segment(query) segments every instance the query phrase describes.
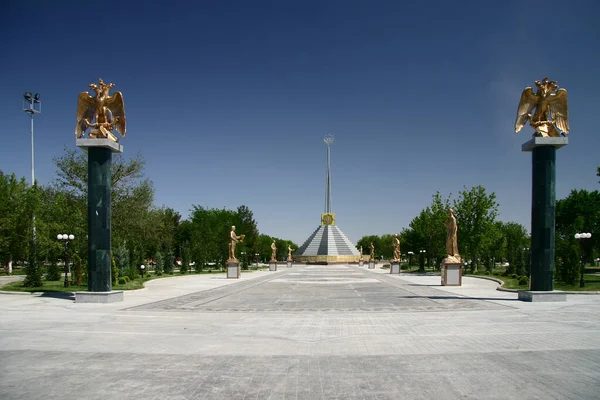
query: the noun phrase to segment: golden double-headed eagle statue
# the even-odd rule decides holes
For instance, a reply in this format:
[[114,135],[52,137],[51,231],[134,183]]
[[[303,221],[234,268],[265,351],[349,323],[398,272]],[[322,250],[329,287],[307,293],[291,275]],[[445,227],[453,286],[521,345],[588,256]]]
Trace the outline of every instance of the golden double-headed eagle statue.
[[534,136],[551,137],[560,137],[561,133],[566,136],[569,132],[567,92],[564,88],[559,89],[555,81],[549,81],[547,77],[540,81],[535,81],[538,93],[534,93],[532,87],[527,87],[522,93],[518,109],[515,125],[515,133],[518,133],[528,121],[535,131]]
[[81,92],[78,98],[77,123],[75,133],[77,138],[81,138],[85,133],[88,128],[92,128],[89,132],[89,138],[108,139],[117,142],[118,138],[112,133],[113,128],[124,137],[126,132],[126,122],[123,97],[121,92],[114,92],[113,95],[109,95],[109,90],[115,86],[113,83],[105,84],[103,80],[99,78],[99,84],[90,84],[89,87],[94,90],[96,96],[91,96],[89,92]]

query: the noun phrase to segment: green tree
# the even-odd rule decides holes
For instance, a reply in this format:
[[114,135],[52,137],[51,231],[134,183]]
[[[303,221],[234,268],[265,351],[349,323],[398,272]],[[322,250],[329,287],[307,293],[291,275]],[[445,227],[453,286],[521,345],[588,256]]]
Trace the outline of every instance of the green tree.
[[[135,246],[140,247],[142,253],[148,253],[148,234],[151,233],[154,220],[150,214],[154,196],[154,190],[151,182],[144,175],[145,160],[138,154],[134,158],[126,159],[121,155],[113,156],[111,167],[112,243],[126,243],[131,252]],[[65,153],[61,156],[54,159],[57,170],[57,179],[54,185],[56,191],[65,193],[69,199],[71,205],[69,210],[77,210],[82,215],[70,223],[84,226],[81,228],[87,230],[87,154],[81,151],[65,148]]]
[[477,260],[481,257],[487,243],[486,235],[488,235],[498,214],[498,206],[495,193],[487,194],[485,188],[481,186],[476,186],[468,190],[465,186],[465,190],[459,192],[459,197],[454,200],[454,209],[457,220],[459,232],[459,250],[464,259],[467,256],[475,260],[473,264],[473,271],[477,271]]
[[[573,246],[580,248],[585,261],[591,261],[594,253],[600,251],[600,234],[595,234],[600,231],[600,192],[596,190],[591,192],[586,190],[572,190],[568,197],[556,201],[556,270],[557,278],[561,280],[572,280],[573,269],[576,269]],[[579,242],[574,238],[575,233],[588,232],[593,233],[592,237]]]
[[33,233],[32,221],[33,217],[32,211],[28,206],[28,198],[30,198],[30,190],[24,178],[18,179],[14,174],[6,175],[0,170],[0,260],[3,265],[12,264],[13,260],[17,260],[22,261],[28,257],[30,244]]
[[[438,190],[432,197],[432,201],[431,205],[422,210],[419,215],[412,220],[409,224],[409,232],[403,234],[407,242],[406,251],[412,251],[416,254],[421,250],[426,250],[427,264],[430,265],[433,258],[440,259],[445,256],[446,229],[444,223],[447,218],[447,211],[450,207],[450,196],[444,200]],[[401,241],[401,251],[402,249],[402,239]]]
[[376,235],[369,235],[365,236],[358,240],[357,245],[356,245],[359,249],[362,245],[364,257],[368,260],[370,252],[370,244],[373,243],[375,251],[375,255],[376,259],[380,258],[381,254],[382,248],[381,238]]
[[516,268],[522,261],[524,248],[530,248],[530,238],[525,227],[515,222],[501,222],[500,229],[504,238],[505,254],[506,260],[509,264],[506,271],[507,275],[516,273]]

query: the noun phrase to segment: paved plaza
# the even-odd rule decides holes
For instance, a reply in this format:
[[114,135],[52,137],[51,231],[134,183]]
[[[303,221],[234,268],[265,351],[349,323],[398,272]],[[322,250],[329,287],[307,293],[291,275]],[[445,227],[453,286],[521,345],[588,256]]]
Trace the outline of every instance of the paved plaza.
[[0,399],[401,399],[596,399],[600,397],[600,295],[569,295],[566,303],[525,303],[517,300],[517,293],[496,291],[497,283],[485,279],[463,278],[463,287],[440,287],[440,276],[390,275],[388,270],[335,265],[280,267],[278,271],[243,272],[241,280],[225,279],[225,274],[181,276],[150,281],[145,289],[126,293],[124,302],[109,304],[76,304],[71,296],[0,294]]

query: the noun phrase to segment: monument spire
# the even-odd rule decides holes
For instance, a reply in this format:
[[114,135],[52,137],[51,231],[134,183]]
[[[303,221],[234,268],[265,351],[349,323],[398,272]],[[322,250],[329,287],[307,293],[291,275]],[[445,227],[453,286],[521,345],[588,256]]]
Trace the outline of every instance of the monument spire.
[[330,146],[334,140],[334,135],[328,134],[324,137],[324,141],[327,146],[327,163],[326,188],[325,209],[325,213],[331,213],[331,186],[330,163]]

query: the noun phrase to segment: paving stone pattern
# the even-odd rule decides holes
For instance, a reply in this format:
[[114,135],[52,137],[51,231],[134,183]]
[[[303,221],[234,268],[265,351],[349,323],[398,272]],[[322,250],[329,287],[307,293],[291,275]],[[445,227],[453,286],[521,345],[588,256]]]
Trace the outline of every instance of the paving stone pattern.
[[[68,299],[50,296],[0,295],[0,399],[62,400],[67,399],[204,399],[208,400],[289,399],[382,399],[600,399],[600,296],[569,296],[566,303],[518,303],[514,294],[494,291],[489,281],[466,278],[464,288],[436,288],[439,278],[399,275],[353,266],[296,266],[278,271],[247,274],[238,282],[209,276],[190,276],[151,281],[148,289],[126,294],[123,304],[78,304]],[[199,287],[214,289],[194,292]]]
[[336,312],[342,311],[371,312],[425,311],[498,309],[509,306],[483,301],[474,301],[469,298],[462,298],[430,287],[413,285],[383,274],[376,275],[358,267],[343,266],[314,266],[301,268],[300,272],[285,270],[281,275],[271,276],[216,289],[131,308],[136,311],[147,310],[160,310],[218,312]]

